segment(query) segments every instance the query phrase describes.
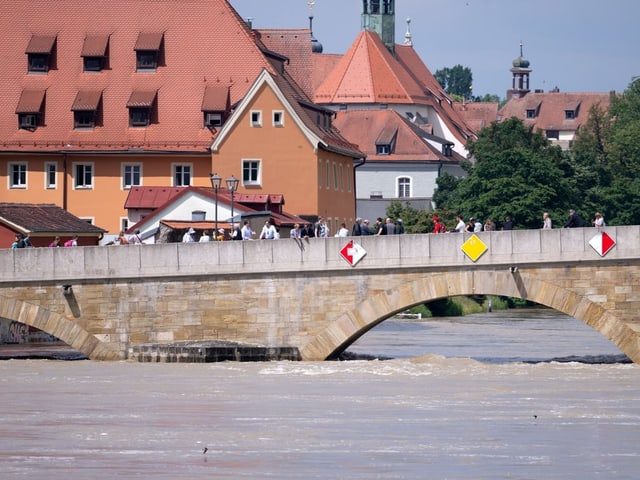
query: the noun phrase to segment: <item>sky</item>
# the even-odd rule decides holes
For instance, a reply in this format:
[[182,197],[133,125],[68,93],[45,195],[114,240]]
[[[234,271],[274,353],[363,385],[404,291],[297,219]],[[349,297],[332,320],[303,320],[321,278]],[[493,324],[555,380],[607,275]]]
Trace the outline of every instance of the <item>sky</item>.
[[[457,65],[470,68],[473,76],[473,95],[495,94],[505,99],[507,89],[511,88],[511,62],[520,55],[520,43],[523,43],[523,55],[530,63],[530,89],[550,90],[556,87],[565,92],[623,92],[635,77],[640,75],[640,0],[396,0],[396,43],[402,44],[407,30],[406,18],[411,18],[410,29],[414,47],[432,74],[440,69]],[[313,35],[323,45],[324,53],[346,53],[361,29],[362,0],[313,0]],[[228,0],[243,18],[251,18],[255,29],[284,28],[309,28],[309,0]]]

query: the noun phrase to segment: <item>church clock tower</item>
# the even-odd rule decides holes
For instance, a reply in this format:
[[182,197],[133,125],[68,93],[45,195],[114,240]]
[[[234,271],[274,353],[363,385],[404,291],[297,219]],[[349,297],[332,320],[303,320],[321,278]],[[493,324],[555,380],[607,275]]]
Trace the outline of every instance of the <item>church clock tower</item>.
[[390,52],[394,54],[395,38],[395,0],[363,0],[362,25],[362,29],[376,32]]

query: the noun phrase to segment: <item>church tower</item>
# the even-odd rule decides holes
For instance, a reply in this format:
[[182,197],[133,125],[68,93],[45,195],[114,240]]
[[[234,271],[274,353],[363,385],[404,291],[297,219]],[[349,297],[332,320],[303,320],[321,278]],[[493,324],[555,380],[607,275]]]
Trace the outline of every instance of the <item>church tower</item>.
[[512,75],[512,88],[507,91],[507,100],[513,97],[518,98],[524,97],[528,93],[530,92],[529,83],[529,74],[531,73],[531,69],[529,68],[530,62],[523,57],[523,45],[521,41],[520,46],[520,56],[513,60],[512,64],[513,68],[511,69]]
[[395,0],[363,0],[362,25],[362,29],[376,32],[390,52],[394,54],[395,46]]

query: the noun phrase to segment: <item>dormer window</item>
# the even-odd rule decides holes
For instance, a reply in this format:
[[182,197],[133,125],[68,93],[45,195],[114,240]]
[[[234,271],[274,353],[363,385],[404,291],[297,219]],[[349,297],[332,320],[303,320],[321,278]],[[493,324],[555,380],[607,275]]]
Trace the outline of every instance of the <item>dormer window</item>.
[[387,128],[382,130],[382,131],[376,140],[376,155],[388,155],[392,154],[395,148],[395,144],[397,135],[397,128]]
[[109,35],[88,35],[85,38],[81,55],[83,59],[83,72],[99,72],[108,67],[108,53]]
[[45,90],[23,90],[15,112],[18,116],[18,129],[34,131],[39,126],[44,125],[44,120]]
[[577,118],[579,110],[580,104],[580,102],[575,102],[568,105],[565,109],[565,119],[568,120],[573,120]]
[[134,50],[136,51],[136,67],[137,71],[155,71],[158,67],[164,63],[164,56],[163,33],[140,33],[137,40]]
[[226,118],[227,113],[230,108],[230,98],[229,87],[215,86],[207,86],[204,92],[201,110],[203,113],[203,123],[205,128],[216,128],[221,127]]
[[101,103],[102,91],[79,91],[75,99],[71,109],[74,113],[74,129],[91,129],[100,123],[101,111]]
[[453,154],[453,144],[449,143],[446,143],[442,144],[442,154],[446,157],[451,157]]
[[526,118],[531,119],[536,117],[536,110],[532,109],[527,109],[526,112]]
[[56,36],[43,36],[33,35],[28,45],[25,53],[28,55],[28,73],[46,73],[50,70],[55,68],[55,54]]
[[153,123],[157,122],[157,112],[156,91],[134,91],[131,95],[127,103],[127,107],[129,110],[129,127],[146,127]]

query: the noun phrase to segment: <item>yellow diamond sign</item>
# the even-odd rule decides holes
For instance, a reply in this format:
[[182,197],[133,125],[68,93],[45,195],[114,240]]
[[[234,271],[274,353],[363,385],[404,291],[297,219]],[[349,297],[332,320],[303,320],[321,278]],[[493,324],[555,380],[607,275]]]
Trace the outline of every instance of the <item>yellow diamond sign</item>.
[[488,248],[477,235],[473,234],[467,241],[465,241],[461,247],[462,251],[474,262],[482,256],[488,249]]

